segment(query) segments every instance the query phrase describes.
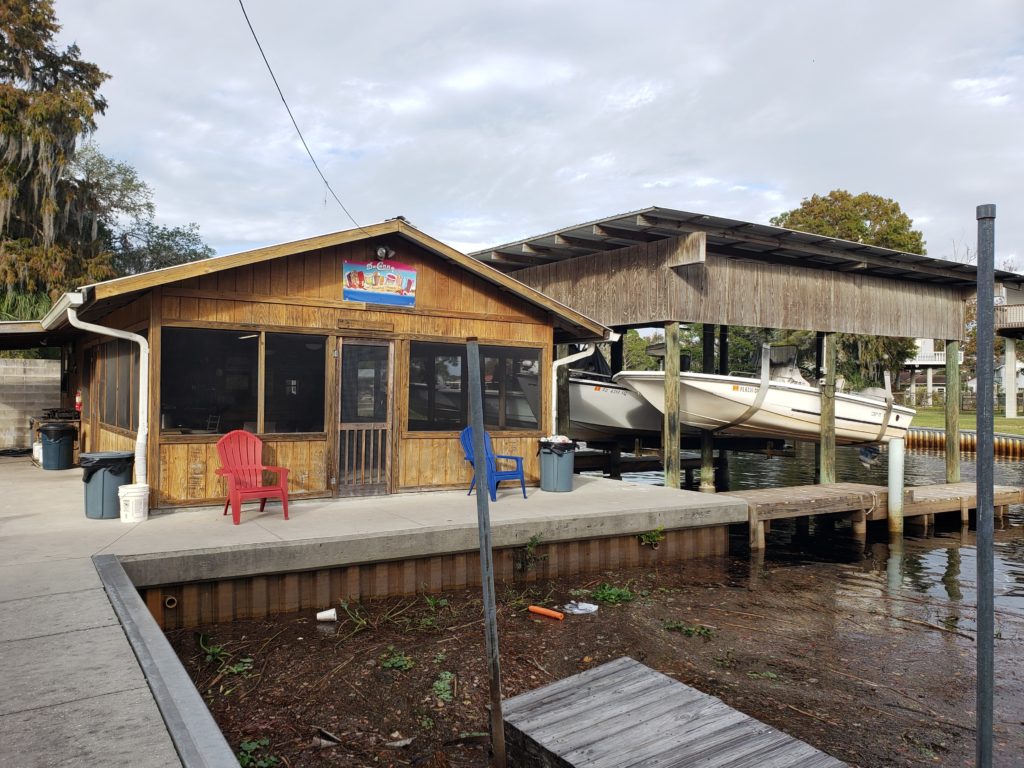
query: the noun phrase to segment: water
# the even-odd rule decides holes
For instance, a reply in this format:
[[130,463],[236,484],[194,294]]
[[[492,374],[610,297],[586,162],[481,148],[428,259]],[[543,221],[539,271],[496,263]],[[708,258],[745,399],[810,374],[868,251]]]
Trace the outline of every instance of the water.
[[[976,552],[974,528],[961,530],[958,515],[938,516],[935,530],[922,537],[906,535],[901,543],[890,544],[885,526],[871,525],[866,539],[854,536],[848,526],[820,518],[807,534],[800,532],[793,520],[773,521],[764,558],[771,567],[798,566],[809,563],[832,564],[836,588],[852,594],[899,594],[964,606],[976,605]],[[1024,640],[1024,506],[1013,506],[1004,521],[996,520],[994,540],[995,608],[1005,620],[1004,635]],[[814,445],[799,442],[793,455],[780,457],[730,451],[726,465],[715,472],[718,491],[814,484],[815,465]],[[864,467],[857,448],[839,447],[836,453],[836,481],[887,486],[887,454],[875,465]],[[945,459],[943,453],[911,451],[905,455],[905,483],[907,487],[945,482]],[[1024,485],[1024,462],[996,459],[992,473],[996,485]],[[623,473],[624,480],[661,485],[664,479],[661,472]],[[747,555],[747,533],[738,529],[730,544],[734,555]],[[961,612],[953,624],[967,632],[974,631],[974,609]],[[976,479],[974,457],[970,454],[961,464],[961,479],[967,483]],[[938,617],[945,626],[951,622],[948,614]]]

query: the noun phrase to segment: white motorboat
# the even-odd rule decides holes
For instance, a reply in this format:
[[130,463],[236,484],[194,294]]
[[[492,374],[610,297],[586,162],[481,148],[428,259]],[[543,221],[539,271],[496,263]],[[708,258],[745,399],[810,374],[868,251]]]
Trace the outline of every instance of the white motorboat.
[[[685,372],[680,374],[680,422],[686,430],[708,430],[730,436],[794,439],[816,441],[820,439],[821,391],[797,376],[773,377],[765,369],[762,378]],[[914,410],[893,404],[891,396],[879,397],[858,393],[837,392],[835,396],[835,427],[837,444],[880,443],[905,436],[915,414]],[[664,413],[664,371],[623,371],[613,377],[614,382],[631,387],[658,411]]]
[[[626,436],[643,437],[658,437],[662,431],[663,415],[628,385],[615,383],[605,361],[596,350],[588,349],[569,358],[588,367],[569,370],[569,411],[570,415],[569,438],[580,441],[606,441]],[[536,411],[539,403],[539,380],[536,373],[525,371],[518,374],[519,384],[526,399]]]
[[617,436],[631,435],[638,436],[656,436],[661,434],[664,415],[632,388],[609,379],[586,373],[570,371],[569,390],[570,420],[570,437],[576,440],[591,441],[612,439]]

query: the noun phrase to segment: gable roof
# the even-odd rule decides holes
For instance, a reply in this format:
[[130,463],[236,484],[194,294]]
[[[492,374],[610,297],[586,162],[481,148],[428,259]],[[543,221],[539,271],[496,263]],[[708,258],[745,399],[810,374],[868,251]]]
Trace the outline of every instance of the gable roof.
[[398,235],[449,262],[550,314],[554,322],[556,342],[602,339],[609,331],[599,323],[488,265],[482,263],[421,232],[403,219],[397,218],[380,223],[300,240],[174,266],[84,286],[81,290],[86,301],[78,314],[85,316],[95,316],[130,301],[145,291],[175,282],[328,247],[390,235]]

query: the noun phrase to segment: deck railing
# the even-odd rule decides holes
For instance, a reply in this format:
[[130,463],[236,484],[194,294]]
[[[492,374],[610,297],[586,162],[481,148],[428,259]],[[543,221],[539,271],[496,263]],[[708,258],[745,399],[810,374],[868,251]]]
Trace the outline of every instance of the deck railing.
[[[905,364],[910,367],[919,366],[941,366],[946,364],[946,351],[918,351],[914,358],[909,359]],[[959,362],[962,366],[964,359],[964,353],[961,349],[959,352]]]
[[1012,305],[995,306],[995,326],[996,330],[1014,328],[1024,328],[1024,304],[1016,304]]

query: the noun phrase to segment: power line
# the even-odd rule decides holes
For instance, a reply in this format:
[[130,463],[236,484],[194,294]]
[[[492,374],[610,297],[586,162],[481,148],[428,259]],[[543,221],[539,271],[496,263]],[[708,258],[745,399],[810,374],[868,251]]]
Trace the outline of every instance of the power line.
[[356,227],[365,232],[366,231],[355,219],[332,188],[313,155],[291,110],[246,11],[243,0],[239,0],[240,7],[248,27],[257,46],[278,93],[299,138],[314,167],[333,198]]

